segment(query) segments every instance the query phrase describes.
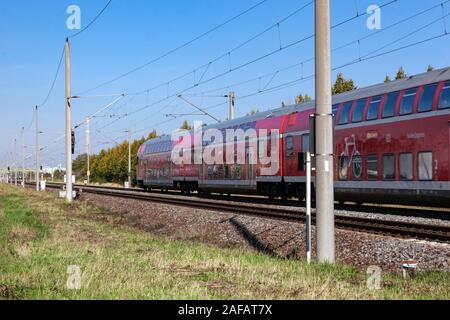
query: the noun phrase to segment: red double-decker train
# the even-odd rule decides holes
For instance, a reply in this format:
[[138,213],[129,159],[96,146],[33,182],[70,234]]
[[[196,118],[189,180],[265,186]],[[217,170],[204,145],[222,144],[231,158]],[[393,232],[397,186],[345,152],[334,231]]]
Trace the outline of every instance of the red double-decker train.
[[[450,207],[450,67],[387,83],[380,84],[333,96],[333,112],[335,116],[335,199],[340,202],[400,204]],[[276,173],[269,176],[261,175],[262,164],[249,161],[256,151],[248,138],[234,143],[245,145],[245,164],[202,164],[184,163],[176,165],[171,158],[173,150],[182,139],[173,142],[170,135],[147,141],[138,152],[137,182],[140,187],[148,189],[177,189],[187,192],[234,194],[256,194],[271,197],[304,199],[306,187],[303,155],[310,145],[309,117],[314,113],[314,101],[304,104],[291,106],[209,126],[203,129],[217,129],[223,132],[228,129],[255,129],[258,134],[257,139],[271,139],[260,135],[261,129],[279,130],[279,167]],[[195,147],[192,143],[182,151],[194,153]]]

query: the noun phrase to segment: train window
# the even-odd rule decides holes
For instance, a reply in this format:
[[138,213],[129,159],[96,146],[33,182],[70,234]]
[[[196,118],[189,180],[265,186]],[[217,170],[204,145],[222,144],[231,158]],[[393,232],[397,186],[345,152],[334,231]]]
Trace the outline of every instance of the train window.
[[368,157],[367,155],[366,163],[367,179],[370,180],[378,180],[378,159],[377,155],[369,155]]
[[359,99],[353,113],[353,117],[352,121],[353,123],[362,122],[363,118],[363,115],[367,100],[368,99],[361,99],[360,101]]
[[439,109],[445,109],[450,108],[450,81],[447,81],[445,85],[442,90],[440,97],[439,104]]
[[394,180],[395,178],[395,156],[392,154],[387,154],[383,156],[383,179],[386,180]]
[[424,112],[431,111],[433,108],[433,102],[437,87],[437,84],[433,84],[431,85],[425,86],[421,97],[420,100],[418,108],[418,112]]
[[433,157],[431,152],[422,152],[418,154],[418,168],[419,180],[425,181],[429,181],[433,180]]
[[335,117],[337,115],[339,108],[340,104],[335,104],[337,105],[333,105],[332,108],[332,113]]
[[395,93],[390,93],[387,98],[383,111],[383,115],[382,113],[383,118],[387,118],[392,117],[395,115],[395,109],[397,102],[399,94],[399,92],[393,92]]
[[382,96],[378,96],[373,98],[370,103],[369,106],[366,117],[367,121],[377,120],[378,119],[379,109],[381,104],[382,98]]
[[347,102],[343,105],[342,110],[340,115],[339,124],[340,125],[344,125],[349,123],[349,116],[353,103],[354,102]]
[[411,153],[401,153],[400,156],[399,166],[400,178],[402,180],[409,180],[407,181],[413,180],[413,154]]
[[406,90],[403,96],[402,101],[400,107],[400,115],[407,115],[412,113],[413,111],[413,107],[417,92],[417,89],[409,89],[411,90]]
[[286,156],[289,157],[293,155],[294,153],[294,137],[290,136],[286,138]]
[[308,134],[302,136],[302,150],[300,151],[305,152],[310,151],[310,135]]

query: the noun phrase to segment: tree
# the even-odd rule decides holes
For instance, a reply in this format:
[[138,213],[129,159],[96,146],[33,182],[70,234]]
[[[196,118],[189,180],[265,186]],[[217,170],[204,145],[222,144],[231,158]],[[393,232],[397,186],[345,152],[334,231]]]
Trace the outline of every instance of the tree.
[[312,101],[312,98],[307,94],[304,95],[304,97],[302,94],[298,95],[295,99],[295,101],[297,105],[308,102]]
[[384,83],[388,83],[392,81],[391,80],[389,76],[387,74],[384,81]]
[[350,91],[357,89],[352,79],[345,79],[342,73],[338,73],[336,81],[332,89],[332,94],[334,95]]
[[65,174],[65,172],[61,170],[55,170],[54,173],[54,180],[59,181],[63,181],[63,178]]
[[157,134],[156,130],[152,130],[154,131],[150,132],[147,138],[147,140],[151,140],[157,138],[158,135]]
[[185,130],[186,130],[190,131],[192,128],[188,122],[189,121],[185,120],[182,125],[180,129]]
[[73,174],[77,177],[77,180],[82,180],[86,178],[87,178],[87,154],[81,154],[74,160],[72,166],[73,170]]
[[434,67],[430,64],[429,66],[428,64],[427,72],[429,72],[434,71]]
[[404,67],[400,67],[398,71],[395,79],[398,80],[400,80],[406,78],[406,74],[404,69],[402,68]]
[[[95,182],[104,183],[104,182],[117,183],[121,184],[128,179],[128,141],[125,141],[120,144],[107,150],[101,150],[99,154],[91,156],[91,180]],[[152,131],[147,138],[143,137],[131,143],[132,167],[132,180],[135,185],[136,183],[136,169],[138,160],[137,157],[137,152],[144,142],[157,137],[156,131]],[[85,163],[86,155],[81,155],[74,161],[78,164],[73,168],[81,168]],[[84,171],[80,170],[82,174],[85,174],[85,168]]]

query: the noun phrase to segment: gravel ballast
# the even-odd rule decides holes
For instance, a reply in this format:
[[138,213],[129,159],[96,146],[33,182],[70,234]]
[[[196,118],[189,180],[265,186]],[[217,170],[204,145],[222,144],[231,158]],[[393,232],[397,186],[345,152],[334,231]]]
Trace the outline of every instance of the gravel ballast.
[[[264,218],[199,209],[195,209],[149,202],[83,193],[80,200],[108,209],[106,213],[100,217],[105,219],[120,216],[125,224],[157,234],[171,237],[175,239],[193,241],[200,241],[220,246],[242,246],[254,249],[277,257],[302,259],[305,255],[305,225],[301,223],[286,222]],[[450,272],[450,244],[428,242],[411,239],[402,239],[337,229],[336,236],[337,259],[340,263],[352,265],[360,269],[364,270],[371,266],[377,266],[386,271],[400,272],[401,263],[408,260],[414,260],[418,262],[418,270],[437,270]],[[336,215],[358,216],[379,219],[399,219],[399,221],[414,221],[420,223],[441,224],[450,224],[448,221],[444,221],[421,218],[413,218],[365,213],[349,212],[344,212],[337,210]],[[313,240],[315,235],[312,228]]]

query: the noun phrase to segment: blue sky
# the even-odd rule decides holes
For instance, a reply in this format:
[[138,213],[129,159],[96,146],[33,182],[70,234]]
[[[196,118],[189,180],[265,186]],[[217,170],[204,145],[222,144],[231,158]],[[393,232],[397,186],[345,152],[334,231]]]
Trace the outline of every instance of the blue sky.
[[[131,127],[136,138],[147,134],[154,128],[160,133],[169,133],[180,126],[185,118],[191,122],[201,120],[211,124],[211,119],[199,116],[168,118],[167,114],[177,115],[197,112],[178,98],[165,98],[193,85],[204,73],[203,80],[207,80],[277,49],[289,44],[312,34],[314,30],[312,5],[226,57],[178,81],[165,84],[170,80],[206,64],[276,23],[309,2],[305,0],[269,0],[262,5],[205,37],[153,64],[120,80],[86,94],[97,95],[138,92],[162,84],[161,88],[136,96],[127,96],[103,114],[119,116],[151,106],[113,123],[114,118],[98,118],[93,121],[92,143],[94,152],[114,145],[114,141],[123,141],[126,136],[125,130]],[[186,42],[254,5],[261,0],[114,0],[98,21],[82,34],[71,41],[72,71],[72,94],[79,94],[145,63]],[[65,38],[76,31],[66,29],[67,7],[74,4],[81,8],[82,27],[86,26],[106,4],[107,0],[35,1],[16,0],[0,2],[0,27],[2,34],[0,45],[0,106],[2,110],[0,157],[1,164],[11,163],[8,153],[13,151],[14,138],[18,139],[18,151],[20,144],[20,128],[24,126],[28,128],[33,114],[33,106],[42,103],[46,96],[54,76]],[[239,117],[254,109],[264,110],[279,107],[282,101],[291,102],[298,93],[314,94],[314,80],[298,81],[287,87],[239,99],[260,90],[274,88],[314,73],[314,64],[308,62],[275,74],[279,70],[312,58],[314,54],[314,42],[310,39],[185,92],[185,98],[204,108],[220,119],[226,119],[228,112],[226,104],[211,108],[227,100],[221,97],[233,89],[237,94],[236,112]],[[444,24],[442,20],[400,41],[396,40],[450,12],[450,2],[444,4],[444,11],[439,7],[395,27],[378,33],[366,27],[366,17],[357,18],[333,30],[331,43],[334,48],[369,35],[370,38],[333,53],[333,65],[337,67],[389,44],[382,52],[415,42],[444,32]],[[427,43],[337,70],[354,79],[358,86],[362,87],[383,81],[386,74],[394,75],[399,66],[403,66],[408,74],[422,73],[430,63],[436,68],[449,66],[450,42],[448,36]],[[42,155],[44,165],[58,165],[62,162],[64,149],[63,141],[53,142],[64,134],[64,73],[62,68],[52,94],[40,113],[41,144],[48,147]],[[446,0],[399,0],[382,9],[382,28],[441,3]],[[370,4],[383,5],[391,0],[332,0],[332,25],[365,11]],[[112,101],[113,96],[72,101],[73,123],[77,124]],[[85,138],[84,127],[77,131],[77,153],[84,152]],[[34,124],[26,133],[27,153],[31,153],[34,143]],[[257,80],[235,87],[226,87],[250,79]],[[450,19],[446,18],[446,29],[450,31]]]

